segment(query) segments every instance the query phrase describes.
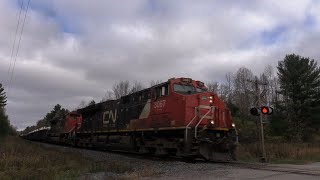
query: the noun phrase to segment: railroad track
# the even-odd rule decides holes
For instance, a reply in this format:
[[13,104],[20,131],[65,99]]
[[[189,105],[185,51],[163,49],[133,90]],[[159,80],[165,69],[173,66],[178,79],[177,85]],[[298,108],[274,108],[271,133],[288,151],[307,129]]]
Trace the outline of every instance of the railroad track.
[[[294,174],[302,175],[319,176],[320,179],[320,166],[319,169],[307,169],[295,167],[286,167],[274,164],[264,163],[251,163],[235,161],[206,161],[202,159],[198,159],[186,161],[186,160],[180,157],[174,156],[164,156],[149,154],[143,154],[132,152],[118,150],[114,150],[110,151],[111,150],[96,149],[80,147],[73,147],[56,144],[50,143],[44,143],[46,144],[56,145],[70,148],[83,149],[104,152],[113,153],[140,159],[146,159],[156,161],[181,161],[189,163],[204,163],[213,164],[211,163],[217,164],[239,168],[253,169],[258,170],[263,170],[267,171],[280,172]],[[97,163],[104,163],[104,161],[97,161]],[[36,142],[32,141],[35,143],[42,143],[44,142]]]

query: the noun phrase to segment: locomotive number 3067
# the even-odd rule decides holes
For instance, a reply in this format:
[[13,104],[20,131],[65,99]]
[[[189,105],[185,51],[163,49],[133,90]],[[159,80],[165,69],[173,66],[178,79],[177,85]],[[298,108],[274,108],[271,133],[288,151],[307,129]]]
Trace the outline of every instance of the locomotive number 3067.
[[154,102],[154,108],[159,109],[160,109],[164,108],[166,104],[166,100],[161,100]]

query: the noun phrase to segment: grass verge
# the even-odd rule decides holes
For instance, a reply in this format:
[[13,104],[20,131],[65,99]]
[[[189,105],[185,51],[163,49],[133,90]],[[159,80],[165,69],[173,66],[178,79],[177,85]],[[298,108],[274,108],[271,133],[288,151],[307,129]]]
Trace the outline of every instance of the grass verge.
[[98,172],[102,172],[120,174],[125,174],[124,178],[130,174],[134,175],[135,177],[148,176],[151,174],[147,173],[140,174],[137,172],[130,166],[117,161],[105,162],[97,162],[92,159],[86,158],[76,151],[63,152],[53,148],[43,146],[42,144],[36,143],[21,139],[18,137],[8,137],[0,140],[0,179],[76,179],[84,175],[93,174]]
[[[273,163],[278,163],[301,164],[305,164],[315,162],[320,162],[320,144],[303,143],[301,144],[295,143],[297,144],[289,143],[266,143],[265,146],[267,158],[268,162]],[[261,153],[260,149],[260,144],[254,143],[250,144],[243,144],[238,146],[237,153],[239,161],[252,162],[257,162],[259,159]]]
[[1,179],[66,179],[73,178],[79,176],[83,172],[89,171],[92,167],[93,162],[89,159],[83,158],[80,154],[76,153],[61,152],[45,147],[40,144],[33,143],[16,137],[7,137],[0,142],[0,175]]

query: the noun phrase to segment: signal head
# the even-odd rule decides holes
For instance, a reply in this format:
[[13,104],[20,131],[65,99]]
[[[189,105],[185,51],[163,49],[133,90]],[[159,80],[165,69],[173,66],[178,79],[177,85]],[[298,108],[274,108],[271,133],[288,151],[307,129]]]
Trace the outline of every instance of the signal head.
[[267,115],[271,115],[273,112],[273,108],[266,106],[262,106],[261,109],[261,113]]
[[251,115],[258,116],[260,115],[260,112],[258,108],[251,108],[250,111]]

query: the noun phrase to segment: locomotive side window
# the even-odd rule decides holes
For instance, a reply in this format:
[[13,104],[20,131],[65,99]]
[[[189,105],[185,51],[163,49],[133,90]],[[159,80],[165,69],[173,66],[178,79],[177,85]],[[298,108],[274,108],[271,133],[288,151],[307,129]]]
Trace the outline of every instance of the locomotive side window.
[[164,85],[156,87],[154,90],[155,95],[154,96],[155,100],[156,99],[159,97],[168,95],[169,89],[168,84],[164,84]]
[[168,95],[168,84],[165,84],[167,85],[161,86],[161,94],[159,95],[163,96]]
[[150,98],[150,89],[148,89],[143,91],[142,91],[140,95],[140,99],[143,100],[148,100],[146,99]]

